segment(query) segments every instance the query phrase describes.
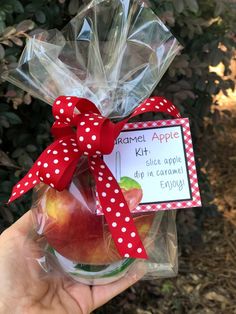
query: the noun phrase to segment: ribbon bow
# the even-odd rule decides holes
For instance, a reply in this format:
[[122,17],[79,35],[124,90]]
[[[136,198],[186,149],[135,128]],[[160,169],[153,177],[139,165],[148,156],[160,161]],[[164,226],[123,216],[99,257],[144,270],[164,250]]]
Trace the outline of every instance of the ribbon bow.
[[136,116],[148,112],[162,112],[167,113],[173,117],[180,117],[179,111],[171,102],[162,97],[154,97],[146,100],[136,108],[129,118],[115,124],[107,118],[102,116],[99,111],[93,103],[87,99],[74,97],[60,96],[55,101],[53,105],[53,114],[55,118],[51,131],[56,140],[42,153],[33,166],[23,179],[14,187],[9,202],[13,201],[25,193],[39,183],[42,182],[60,191],[68,187],[79,160],[82,155],[87,156],[89,165],[95,179],[98,197],[111,233],[119,253],[122,257],[141,258],[147,259],[147,254],[140,238],[129,209],[122,192],[116,180],[100,156],[112,153],[115,141],[127,121]]

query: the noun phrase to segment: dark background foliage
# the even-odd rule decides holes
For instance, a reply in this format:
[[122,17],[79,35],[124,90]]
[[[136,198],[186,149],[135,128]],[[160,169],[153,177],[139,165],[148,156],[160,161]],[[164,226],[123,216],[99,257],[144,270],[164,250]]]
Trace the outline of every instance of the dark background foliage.
[[[213,197],[205,169],[207,158],[201,151],[201,140],[204,135],[204,120],[207,118],[217,122],[218,110],[211,111],[215,96],[221,91],[226,95],[229,88],[234,88],[234,82],[228,78],[230,71],[229,65],[234,53],[235,43],[235,36],[233,32],[236,26],[235,13],[236,5],[234,0],[151,0],[150,3],[153,9],[169,27],[182,44],[184,48],[181,54],[174,61],[154,93],[160,95],[164,95],[173,101],[179,108],[183,115],[190,118],[202,196],[204,205],[203,209],[188,210],[180,211],[178,217],[181,224],[181,234],[186,246],[190,238],[192,244],[199,243],[202,223],[206,214],[215,214],[214,209],[210,204]],[[9,197],[11,189],[19,179],[31,166],[36,158],[50,141],[50,126],[52,122],[52,118],[49,106],[36,99],[32,99],[30,95],[1,80],[0,85],[0,201],[1,205],[0,218],[0,232],[26,211],[30,208],[31,198],[30,193],[20,199],[9,206],[5,205]],[[9,68],[13,67],[20,55],[27,37],[40,29],[60,28],[66,24],[72,16],[76,14],[79,7],[89,1],[71,0],[1,0],[0,5],[0,73]],[[217,66],[221,61],[225,67],[225,77],[220,76],[210,70],[210,66]]]

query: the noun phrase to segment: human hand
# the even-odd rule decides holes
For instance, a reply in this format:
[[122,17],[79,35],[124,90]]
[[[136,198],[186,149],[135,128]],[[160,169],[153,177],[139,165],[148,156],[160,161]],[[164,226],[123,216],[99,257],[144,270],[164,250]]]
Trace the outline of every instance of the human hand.
[[89,286],[75,282],[74,280],[62,276],[55,276],[51,275],[42,277],[42,269],[33,259],[24,256],[37,249],[37,243],[32,239],[25,240],[32,227],[31,213],[27,212],[23,217],[0,235],[0,314],[65,314],[85,314],[90,313],[97,308],[101,306],[133,284],[143,276],[144,272],[143,267],[137,270],[129,272],[125,277],[111,284],[100,286]]

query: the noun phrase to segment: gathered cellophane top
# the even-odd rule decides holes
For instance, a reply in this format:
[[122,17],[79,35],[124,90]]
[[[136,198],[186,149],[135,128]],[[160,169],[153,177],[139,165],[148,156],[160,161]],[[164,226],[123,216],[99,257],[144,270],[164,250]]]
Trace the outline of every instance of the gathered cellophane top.
[[36,97],[51,105],[56,98],[61,95],[68,95],[87,98],[94,102],[104,116],[112,118],[126,117],[141,102],[151,94],[181,47],[172,34],[150,8],[143,1],[131,0],[94,0],[80,11],[61,31],[54,29],[37,34],[28,39],[27,43],[17,67],[5,74],[6,79]]

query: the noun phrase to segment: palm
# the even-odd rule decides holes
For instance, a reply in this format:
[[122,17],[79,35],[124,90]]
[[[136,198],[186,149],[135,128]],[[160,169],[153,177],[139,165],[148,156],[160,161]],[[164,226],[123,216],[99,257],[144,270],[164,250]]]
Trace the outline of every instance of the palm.
[[77,283],[65,277],[59,276],[55,274],[47,276],[42,270],[42,268],[28,256],[33,254],[38,257],[37,244],[32,240],[25,240],[30,228],[31,221],[29,212],[0,236],[0,272],[1,276],[0,287],[0,313],[23,313],[44,314],[57,313],[61,314],[66,313],[88,313],[105,303],[113,297],[124,290],[140,278],[142,274],[137,275],[131,274],[113,284],[92,287]]

